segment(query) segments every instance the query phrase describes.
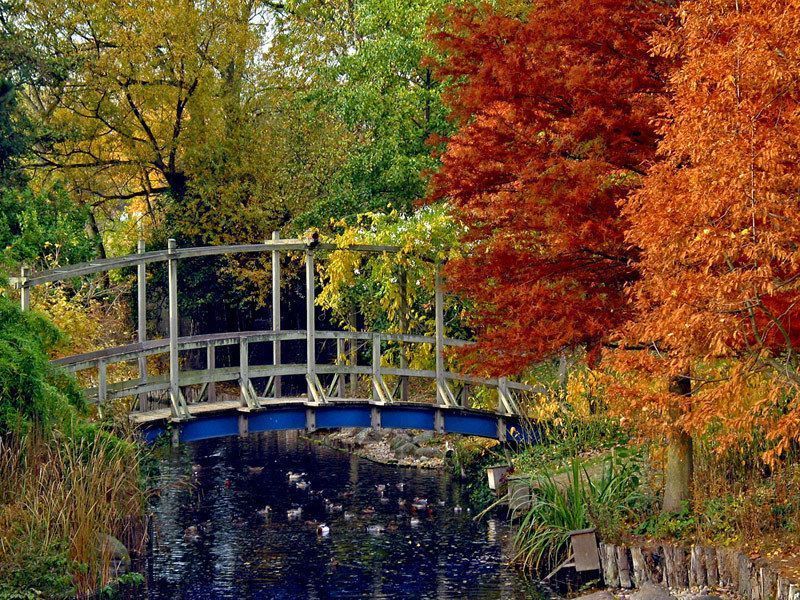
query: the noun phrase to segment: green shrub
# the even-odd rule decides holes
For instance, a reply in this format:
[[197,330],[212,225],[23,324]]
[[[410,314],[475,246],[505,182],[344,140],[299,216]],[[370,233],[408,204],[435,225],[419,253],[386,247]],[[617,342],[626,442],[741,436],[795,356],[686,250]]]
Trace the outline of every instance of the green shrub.
[[60,340],[60,332],[42,316],[34,312],[22,312],[9,297],[0,296],[0,434],[15,433],[25,433],[34,423],[46,431],[58,425],[70,427],[78,411],[85,410],[85,401],[75,381],[49,362],[47,351]]
[[636,456],[612,456],[604,460],[602,473],[596,478],[590,477],[583,462],[576,458],[571,461],[566,482],[557,479],[551,474],[542,475],[535,480],[535,491],[531,506],[520,522],[514,539],[515,559],[528,569],[552,568],[564,559],[568,550],[569,532],[603,524],[598,518],[621,520],[631,517],[651,501],[642,491],[641,480],[641,464]]

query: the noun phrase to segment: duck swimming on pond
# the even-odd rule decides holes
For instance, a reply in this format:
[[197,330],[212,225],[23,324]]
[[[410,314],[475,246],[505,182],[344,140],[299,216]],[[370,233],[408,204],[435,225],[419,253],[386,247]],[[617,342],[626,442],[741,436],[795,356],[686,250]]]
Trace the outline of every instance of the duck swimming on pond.
[[302,490],[306,490],[310,487],[310,483],[306,481],[297,481],[295,484],[298,489]]
[[330,529],[328,525],[324,523],[318,525],[317,530],[317,534],[322,537],[325,537],[329,535],[330,531]]
[[247,469],[250,474],[259,474],[264,471],[264,467],[262,466],[248,466]]
[[262,509],[258,510],[257,513],[258,514],[264,517],[269,517],[271,513],[272,509],[269,505],[267,505]]
[[354,518],[354,514],[350,512],[344,512],[344,516],[343,514],[345,520],[351,520]]
[[369,534],[374,535],[378,535],[384,532],[384,528],[382,525],[374,524],[373,525],[369,525],[366,529]]
[[188,542],[199,542],[201,538],[198,526],[193,525],[186,528],[184,532],[184,540]]
[[405,483],[403,482],[399,482],[396,484],[396,488],[400,491],[403,491],[405,488]]
[[410,525],[413,527],[415,527],[419,526],[420,522],[420,519],[417,517],[411,517],[410,521]]
[[292,482],[296,482],[301,480],[305,475],[306,477],[306,473],[297,473],[290,471],[287,474],[288,480]]
[[299,519],[302,514],[302,508],[300,507],[299,507],[287,510],[287,518],[290,520]]
[[417,510],[425,510],[428,506],[428,500],[426,499],[416,497],[412,503],[412,507]]

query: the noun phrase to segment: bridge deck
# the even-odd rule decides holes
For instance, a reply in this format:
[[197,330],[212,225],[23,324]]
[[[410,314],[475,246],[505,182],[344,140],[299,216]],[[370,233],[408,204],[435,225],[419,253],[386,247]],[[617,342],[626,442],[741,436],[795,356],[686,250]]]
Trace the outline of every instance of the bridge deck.
[[188,405],[189,418],[174,419],[169,408],[133,413],[130,417],[149,442],[170,430],[175,441],[192,441],[267,431],[333,429],[350,427],[400,429],[418,429],[477,436],[501,440],[534,441],[539,434],[523,429],[517,416],[459,407],[417,403],[385,403],[356,398],[338,399],[322,403],[309,402],[304,396],[295,398],[262,399],[258,408],[245,407],[237,400],[195,403]]

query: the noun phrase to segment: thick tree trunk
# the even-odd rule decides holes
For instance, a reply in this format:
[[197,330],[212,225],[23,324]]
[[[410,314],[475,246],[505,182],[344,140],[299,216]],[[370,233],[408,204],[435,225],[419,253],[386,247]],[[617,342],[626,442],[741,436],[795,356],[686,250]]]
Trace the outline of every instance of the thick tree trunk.
[[[693,479],[693,444],[691,436],[682,431],[674,431],[668,442],[665,472],[665,484],[662,511],[668,513],[680,511],[684,503],[691,501],[691,495]],[[673,379],[670,383],[670,391],[687,397],[691,395],[691,381],[687,375],[681,375]],[[677,410],[670,413],[670,419],[674,422],[680,414]]]

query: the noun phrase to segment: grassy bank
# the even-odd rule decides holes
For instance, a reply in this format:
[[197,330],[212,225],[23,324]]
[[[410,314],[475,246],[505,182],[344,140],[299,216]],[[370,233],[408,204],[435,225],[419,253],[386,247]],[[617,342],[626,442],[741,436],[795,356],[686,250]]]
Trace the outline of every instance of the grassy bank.
[[73,380],[50,365],[48,351],[60,340],[60,333],[40,315],[20,312],[8,298],[0,297],[0,478],[0,598],[51,598],[92,597],[100,593],[110,593],[119,574],[120,550],[115,540],[129,538],[131,524],[143,513],[144,493],[140,478],[138,446],[124,427],[94,421]]

